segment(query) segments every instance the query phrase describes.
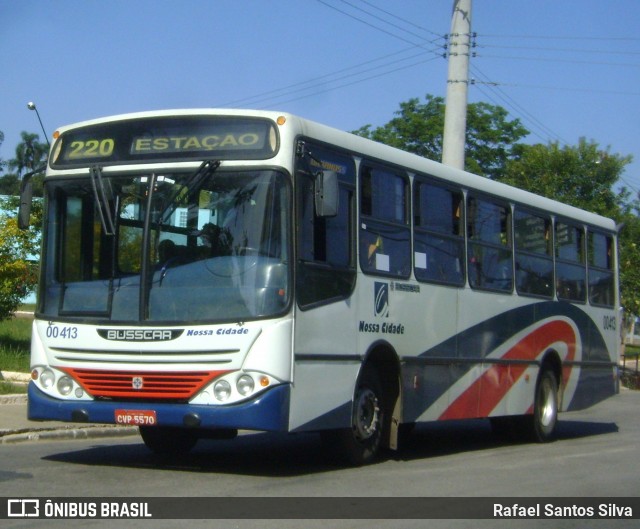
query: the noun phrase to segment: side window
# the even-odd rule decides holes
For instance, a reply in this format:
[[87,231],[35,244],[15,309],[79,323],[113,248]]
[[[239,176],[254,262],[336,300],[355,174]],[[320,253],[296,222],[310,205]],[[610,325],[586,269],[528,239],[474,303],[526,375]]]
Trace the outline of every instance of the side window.
[[411,268],[408,187],[406,178],[387,169],[364,165],[360,175],[360,266],[364,272],[404,278],[409,277]]
[[469,282],[472,288],[511,292],[513,288],[513,273],[511,239],[511,213],[508,205],[476,197],[469,196],[467,206],[468,263]]
[[463,196],[461,192],[452,190],[424,181],[415,179],[414,186],[414,274],[419,281],[427,281],[460,286],[464,285],[464,236],[462,216]]
[[570,301],[581,302],[586,301],[586,274],[585,261],[584,232],[583,227],[562,222],[557,222],[555,226],[556,281],[557,298]]
[[[298,230],[297,239],[297,272],[296,276],[298,303],[301,308],[309,308],[315,305],[343,299],[351,294],[355,283],[355,245],[354,241],[355,205],[355,163],[351,157],[329,149],[306,142],[298,156],[296,173]],[[315,174],[323,169],[338,172],[339,186],[338,214],[334,217],[316,217],[314,204],[315,188]]]
[[536,296],[553,297],[553,270],[551,220],[547,217],[542,217],[517,208],[514,217],[516,287],[519,294]]
[[615,298],[613,250],[613,237],[588,230],[588,267],[589,289],[589,300],[591,304],[609,307],[613,307],[615,303]]

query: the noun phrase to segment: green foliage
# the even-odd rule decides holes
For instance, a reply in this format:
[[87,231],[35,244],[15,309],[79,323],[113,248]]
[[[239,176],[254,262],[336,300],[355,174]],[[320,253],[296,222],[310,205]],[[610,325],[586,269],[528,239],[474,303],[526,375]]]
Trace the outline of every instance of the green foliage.
[[0,320],[8,318],[13,314],[26,295],[33,290],[37,283],[38,275],[37,271],[38,267],[33,260],[39,255],[40,247],[40,228],[42,216],[42,205],[40,201],[35,201],[32,210],[32,227],[28,230],[20,230],[17,225],[17,221],[15,213],[17,206],[17,197],[13,197],[0,201],[0,208],[6,212],[0,215]]
[[[467,106],[466,168],[474,173],[496,179],[503,173],[506,162],[511,157],[518,141],[529,133],[517,119],[509,121],[506,109],[485,103],[473,103]],[[426,103],[420,103],[418,97],[399,104],[401,109],[395,112],[396,116],[384,126],[371,130],[371,124],[354,131],[355,134],[437,161],[441,160],[444,123],[445,103],[443,98],[426,95]]]
[[640,315],[640,218],[635,214],[629,212],[624,215],[622,219],[623,224],[619,237],[619,247],[621,304],[629,314]]
[[32,321],[32,318],[17,318],[0,322],[0,370],[4,371],[29,372],[30,362],[30,348]]
[[597,143],[581,138],[577,146],[561,146],[557,143],[529,145],[521,145],[520,155],[515,159],[509,161],[501,181],[565,203],[603,215],[615,218],[619,218],[627,193],[616,194],[612,189],[618,181],[626,165],[630,164],[631,156],[624,157],[601,149]]
[[[23,132],[21,134],[22,141],[16,146],[15,157],[7,162],[0,159],[0,175],[7,169],[11,171],[0,177],[0,195],[8,195],[15,196],[19,195],[20,184],[23,175],[34,170],[46,163],[48,146],[40,142],[38,134]],[[35,175],[32,180],[33,186],[33,196],[41,197],[43,192],[43,186],[44,174],[39,175]],[[0,146],[3,139],[2,132],[0,132]]]

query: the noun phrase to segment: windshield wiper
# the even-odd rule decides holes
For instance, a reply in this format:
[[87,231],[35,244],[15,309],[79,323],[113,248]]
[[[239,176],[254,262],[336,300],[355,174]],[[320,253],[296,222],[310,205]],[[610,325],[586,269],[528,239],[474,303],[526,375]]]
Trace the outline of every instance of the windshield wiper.
[[187,191],[187,198],[190,200],[202,187],[211,175],[217,170],[221,163],[219,160],[205,160],[195,172],[189,176],[181,186],[177,186],[171,194],[164,201],[160,210],[162,216],[160,220],[160,224],[165,224],[169,219],[177,207],[176,200],[186,187]]
[[108,236],[112,236],[115,235],[115,230],[113,220],[109,206],[108,198],[106,194],[100,166],[96,165],[91,167],[90,168],[90,173],[93,192],[96,205],[104,233]]

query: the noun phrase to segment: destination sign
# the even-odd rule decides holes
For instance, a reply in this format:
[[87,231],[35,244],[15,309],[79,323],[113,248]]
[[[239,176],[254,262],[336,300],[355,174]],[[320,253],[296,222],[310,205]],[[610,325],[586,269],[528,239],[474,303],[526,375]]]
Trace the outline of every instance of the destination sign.
[[53,168],[88,166],[94,164],[118,164],[157,161],[169,161],[200,160],[214,157],[218,159],[268,159],[277,153],[278,137],[274,123],[267,119],[239,117],[201,116],[174,116],[158,118],[148,118],[118,121],[68,130],[61,135],[54,147],[51,164]]

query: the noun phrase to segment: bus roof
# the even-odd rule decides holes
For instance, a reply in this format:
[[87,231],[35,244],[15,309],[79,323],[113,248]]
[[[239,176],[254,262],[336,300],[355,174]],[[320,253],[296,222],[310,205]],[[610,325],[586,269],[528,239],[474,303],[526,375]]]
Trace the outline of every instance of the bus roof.
[[198,108],[200,109],[176,109],[122,114],[84,121],[60,127],[56,130],[55,137],[71,129],[119,121],[156,117],[181,116],[204,116],[253,117],[268,118],[275,122],[281,117],[285,117],[285,125],[280,127],[283,136],[292,139],[303,136],[345,149],[361,156],[402,167],[411,173],[417,173],[430,176],[458,185],[463,188],[498,197],[504,200],[525,205],[529,207],[549,212],[557,216],[582,222],[613,232],[618,231],[615,222],[611,219],[499,182],[461,170],[444,165],[438,162],[343,131],[285,112],[235,109]]

